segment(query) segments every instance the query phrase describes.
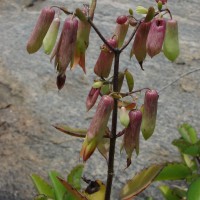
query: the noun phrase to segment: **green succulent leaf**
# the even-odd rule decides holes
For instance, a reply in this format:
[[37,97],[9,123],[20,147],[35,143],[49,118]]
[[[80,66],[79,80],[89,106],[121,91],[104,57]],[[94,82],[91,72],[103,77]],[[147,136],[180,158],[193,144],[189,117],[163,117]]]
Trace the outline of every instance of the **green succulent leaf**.
[[61,124],[55,124],[57,125],[53,125],[56,129],[66,134],[77,137],[85,137],[87,132],[87,129],[85,129],[73,128],[67,125]]
[[187,194],[187,200],[200,200],[200,177],[199,177],[191,183],[188,189]]
[[184,154],[182,154],[182,157],[186,165],[193,171],[197,171],[198,169],[197,163],[195,162],[194,158],[191,158],[191,156]]
[[130,180],[128,181],[122,189],[121,192],[121,199],[126,200],[130,199],[142,192],[144,189],[148,187],[160,172],[163,169],[164,165],[153,165],[148,168],[143,170],[137,174]]
[[125,75],[128,87],[130,93],[133,89],[134,87],[134,79],[132,74],[127,70],[125,71]]
[[[73,200],[88,200],[84,195],[73,187],[73,186],[63,179],[59,177],[58,178],[59,182],[63,185],[61,186],[64,186],[69,195],[70,194],[73,198]],[[66,200],[68,200],[67,198]]]
[[45,196],[50,198],[54,199],[54,191],[52,186],[42,178],[39,176],[35,174],[32,174],[31,177],[34,184],[39,193],[39,194],[43,195],[44,198]]
[[192,144],[188,142],[184,140],[186,139],[181,138],[176,140],[175,140],[171,143],[174,145],[179,148],[179,149],[183,154],[187,154],[193,156],[199,156],[200,154],[200,141],[196,142],[198,143]]
[[196,131],[191,125],[187,124],[182,124],[178,129],[179,132],[185,141],[190,143],[192,144],[196,144],[194,143],[198,142],[197,132]]
[[55,193],[56,200],[67,200],[67,198],[65,198],[67,191],[65,188],[60,182],[57,177],[60,177],[60,174],[59,173],[55,171],[51,171],[50,173],[49,171],[49,176],[51,180]]
[[167,165],[166,165],[155,179],[155,181],[172,180],[178,180],[185,179],[192,174],[191,170],[185,165],[181,163],[172,163]]
[[68,183],[72,185],[72,186],[78,190],[82,189],[81,188],[81,179],[84,167],[84,166],[85,165],[81,164],[79,165],[78,165],[72,169],[70,173],[67,178]]
[[159,187],[159,188],[163,195],[166,200],[180,200],[180,198],[175,194],[174,193],[172,189],[169,188],[171,187],[164,185],[162,186]]

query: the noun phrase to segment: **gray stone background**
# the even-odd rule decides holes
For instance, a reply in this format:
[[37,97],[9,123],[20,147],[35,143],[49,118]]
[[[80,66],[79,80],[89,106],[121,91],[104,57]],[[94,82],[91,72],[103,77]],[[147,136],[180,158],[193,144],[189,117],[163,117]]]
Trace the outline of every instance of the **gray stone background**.
[[[36,193],[30,178],[30,173],[37,173],[46,178],[49,170],[56,170],[66,176],[72,167],[80,163],[79,156],[82,140],[65,135],[54,129],[51,125],[57,123],[64,123],[79,127],[87,128],[95,109],[86,114],[85,100],[94,78],[93,68],[99,52],[99,47],[102,43],[92,30],[90,44],[87,54],[87,75],[84,75],[79,67],[72,71],[68,71],[66,84],[62,91],[58,92],[55,83],[56,73],[47,56],[41,51],[33,55],[28,55],[25,49],[26,43],[41,9],[47,5],[64,5],[70,8],[81,7],[85,1],[79,0],[54,0],[37,1],[33,7],[25,8],[29,0],[0,0],[0,200],[24,200],[32,199]],[[180,123],[187,122],[191,124],[200,132],[200,100],[200,70],[183,77],[160,93],[158,115],[156,131],[150,140],[146,141],[141,137],[140,154],[137,159],[133,157],[133,163],[129,169],[124,171],[125,165],[125,153],[119,154],[121,141],[117,141],[116,158],[116,175],[114,179],[113,199],[118,199],[119,190],[125,181],[131,178],[135,172],[154,163],[160,163],[166,161],[176,161],[180,159],[176,148],[171,145],[171,141],[178,136],[176,129]],[[149,87],[160,90],[183,74],[199,68],[200,52],[200,4],[198,0],[179,0],[169,1],[168,6],[179,23],[181,54],[175,63],[168,62],[161,53],[152,60],[148,57],[144,64],[145,71],[141,71],[135,59],[129,60],[130,45],[124,52],[121,58],[120,69],[128,68],[134,73],[135,81],[135,88]],[[94,22],[108,39],[113,33],[115,19],[118,15],[126,14],[129,8],[135,9],[136,5],[150,5],[155,1],[125,0],[100,0],[97,7]],[[85,175],[92,179],[106,179],[106,163],[97,151],[85,165]],[[156,187],[155,183],[135,199],[143,199],[150,194],[158,200],[162,198]]]

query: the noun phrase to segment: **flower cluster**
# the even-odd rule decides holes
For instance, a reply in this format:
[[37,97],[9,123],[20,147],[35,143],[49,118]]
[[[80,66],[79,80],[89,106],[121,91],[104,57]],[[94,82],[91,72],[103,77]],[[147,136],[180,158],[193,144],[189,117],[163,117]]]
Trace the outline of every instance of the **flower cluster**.
[[[163,15],[162,15],[158,12],[156,18],[155,16],[152,20],[152,17],[155,12],[154,8],[150,7],[148,10],[143,7],[139,6],[137,12],[143,14],[145,11],[147,14],[146,16],[139,27],[136,33],[135,40],[134,40],[131,52],[130,57],[135,56],[141,67],[143,69],[142,63],[145,60],[147,53],[151,58],[163,51],[164,55],[171,61],[173,61],[178,57],[179,53],[178,27],[177,21],[173,19],[165,19]],[[168,3],[167,2],[167,1],[162,1],[162,4]],[[156,1],[160,4],[161,1]]]
[[90,19],[92,19],[94,12],[95,5],[93,5],[93,10],[86,6],[81,10],[77,9],[75,13],[70,13],[63,8],[59,8],[70,15],[65,19],[63,26],[60,36],[56,44],[56,41],[60,24],[60,20],[59,16],[55,16],[55,10],[53,7],[49,7],[42,9],[41,13],[34,28],[30,37],[27,43],[27,51],[31,54],[37,52],[43,44],[44,52],[47,54],[51,54],[50,62],[54,59],[54,65],[58,73],[57,80],[57,86],[59,90],[64,86],[66,77],[66,70],[69,65],[73,68],[79,64],[82,68],[85,73],[85,52],[89,44],[89,36],[91,27],[89,23],[84,19],[88,14],[89,10]]

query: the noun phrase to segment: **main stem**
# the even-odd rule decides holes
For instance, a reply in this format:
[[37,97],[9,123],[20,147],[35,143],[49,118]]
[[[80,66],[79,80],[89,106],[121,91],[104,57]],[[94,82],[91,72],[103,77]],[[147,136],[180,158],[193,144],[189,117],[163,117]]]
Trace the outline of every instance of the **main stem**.
[[[114,174],[114,164],[115,146],[116,141],[117,121],[117,113],[118,109],[117,104],[117,99],[114,99],[114,106],[112,116],[112,126],[110,138],[109,158],[108,163],[107,184],[106,185],[106,187],[105,200],[110,200],[112,185],[113,178]],[[113,86],[113,92],[117,92],[118,90],[118,80],[119,62],[120,53],[121,53],[117,48],[114,52],[115,53],[114,66]]]

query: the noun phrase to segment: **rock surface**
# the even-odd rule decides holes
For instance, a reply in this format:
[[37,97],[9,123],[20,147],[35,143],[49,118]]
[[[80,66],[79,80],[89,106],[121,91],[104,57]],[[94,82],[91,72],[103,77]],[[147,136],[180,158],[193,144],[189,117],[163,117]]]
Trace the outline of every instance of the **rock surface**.
[[[30,178],[30,173],[36,173],[47,178],[47,172],[55,169],[65,176],[71,168],[80,162],[79,156],[82,140],[67,136],[55,130],[51,125],[57,123],[73,124],[74,126],[87,128],[94,111],[86,113],[85,100],[94,78],[93,68],[99,52],[99,47],[102,43],[92,30],[90,44],[87,54],[87,75],[84,75],[79,67],[67,73],[66,86],[58,93],[55,83],[56,74],[46,55],[41,51],[33,55],[28,55],[25,49],[26,43],[41,9],[45,6],[55,4],[54,0],[38,1],[31,7],[25,8],[32,1],[18,0],[0,0],[0,47],[1,51],[0,58],[0,200],[32,200],[36,193]],[[114,179],[113,199],[118,199],[118,192],[124,182],[133,176],[133,171],[136,172],[152,163],[179,160],[178,151],[171,145],[171,141],[178,136],[176,128],[181,122],[187,122],[191,124],[200,132],[200,105],[199,101],[200,95],[199,63],[200,59],[200,21],[200,5],[198,0],[178,0],[174,2],[169,0],[169,6],[174,16],[179,22],[181,53],[179,59],[174,63],[168,62],[161,53],[153,59],[147,58],[144,64],[145,71],[141,71],[134,59],[129,60],[130,47],[123,52],[120,69],[128,68],[134,73],[136,88],[148,87],[160,90],[159,107],[156,131],[150,140],[144,141],[141,136],[140,155],[133,159],[133,164],[128,170],[124,171],[125,165],[125,154],[119,155],[120,140],[117,144],[116,157],[116,175]],[[148,5],[149,1],[145,0],[141,1],[116,0],[112,1],[100,0],[95,15],[95,22],[106,37],[110,37],[113,31],[115,18],[119,15],[126,13],[130,7],[134,9],[136,5]],[[86,176],[90,178],[99,178],[105,181],[106,163],[96,151],[94,155],[85,165]],[[154,184],[135,199],[143,199],[149,195],[155,195],[155,199],[162,199]],[[56,5],[65,5],[73,9],[76,5],[81,6],[84,1],[78,0],[57,0]],[[195,69],[195,73],[189,73],[166,88],[164,87],[182,75]]]

